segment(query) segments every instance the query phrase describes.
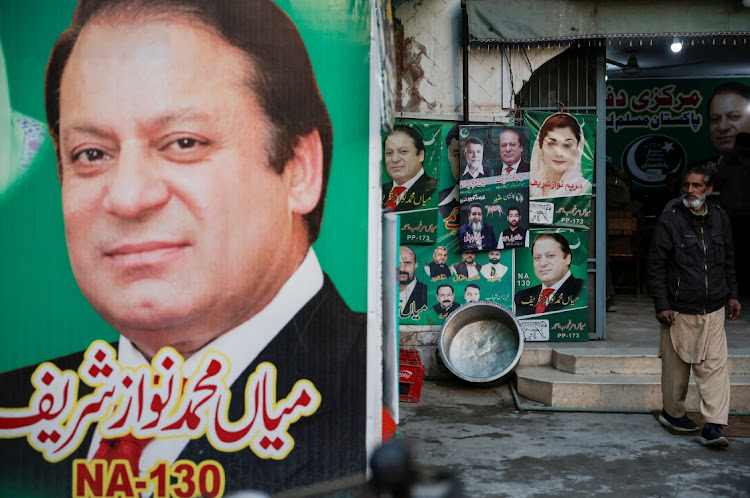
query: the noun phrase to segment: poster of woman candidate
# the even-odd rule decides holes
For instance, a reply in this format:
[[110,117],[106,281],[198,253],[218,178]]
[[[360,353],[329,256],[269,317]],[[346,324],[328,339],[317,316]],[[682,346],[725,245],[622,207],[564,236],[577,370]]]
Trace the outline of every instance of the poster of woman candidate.
[[[526,238],[506,237],[507,246],[502,243],[502,232],[508,230],[517,235],[516,229],[520,226],[524,231],[528,226],[528,189],[529,167],[527,151],[528,129],[521,127],[487,126],[460,126],[461,143],[460,212],[459,247],[464,250],[486,251],[492,249],[504,249],[525,246]],[[514,213],[511,221],[510,210]]]
[[401,215],[401,241],[411,244],[430,244],[435,242],[437,226],[438,189],[442,144],[442,125],[401,120],[397,122],[392,131],[385,135],[383,143],[383,179],[381,199],[383,212],[395,212]]
[[532,341],[588,341],[587,246],[587,232],[568,229],[532,229],[531,234],[531,249],[515,249],[515,256],[513,312],[522,322],[526,339]]
[[[367,376],[367,322],[368,186],[367,167],[369,127],[367,111],[352,112],[351,101],[366,102],[369,94],[369,3],[333,0],[325,8],[293,0],[244,2],[41,0],[0,4],[0,20],[8,103],[0,106],[0,140],[15,144],[0,196],[2,246],[0,399],[0,496],[220,496],[251,489],[273,494],[339,482],[364,482],[367,465],[367,378],[381,379],[379,370]],[[34,146],[18,115],[48,123],[49,137]],[[18,148],[39,149],[26,165]],[[341,253],[342,232],[348,251]]]
[[563,112],[554,113],[526,112],[524,115],[525,123],[529,128],[533,142],[530,165],[530,181],[529,192],[531,200],[529,207],[531,224],[575,228],[588,230],[591,224],[591,201],[596,117],[592,115],[574,115]]

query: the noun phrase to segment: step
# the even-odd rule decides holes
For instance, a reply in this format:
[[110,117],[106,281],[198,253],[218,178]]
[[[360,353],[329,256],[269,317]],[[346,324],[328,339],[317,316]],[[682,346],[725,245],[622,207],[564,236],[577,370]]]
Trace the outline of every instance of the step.
[[[552,349],[551,362],[552,366],[562,371],[577,374],[661,374],[661,360],[652,348],[628,348],[599,350],[592,348],[565,348],[565,349]],[[728,358],[729,374],[750,375],[750,349],[733,349]]]
[[[660,374],[575,374],[558,370],[549,365],[532,367],[520,367],[516,369],[518,394],[549,406],[560,407],[593,409],[656,410],[662,408],[660,378]],[[744,374],[730,375],[730,411],[750,411],[750,375]],[[696,412],[699,408],[699,397],[694,381],[691,376],[686,402],[686,410]]]

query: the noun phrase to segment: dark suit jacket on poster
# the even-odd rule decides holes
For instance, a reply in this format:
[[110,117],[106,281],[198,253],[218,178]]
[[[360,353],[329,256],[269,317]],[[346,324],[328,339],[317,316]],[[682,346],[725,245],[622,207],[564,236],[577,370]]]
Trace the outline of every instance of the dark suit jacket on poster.
[[443,308],[440,303],[433,306],[433,310],[438,314],[440,318],[445,318],[452,312],[460,307],[459,303],[454,302],[448,309]]
[[417,280],[414,288],[408,300],[405,305],[403,313],[411,313],[413,306],[413,311],[418,312],[424,307],[426,308],[427,302],[427,285]]
[[527,230],[519,225],[514,232],[511,228],[507,228],[501,232],[501,240],[503,243],[503,249],[513,248],[520,247],[525,247],[526,242]]
[[[296,442],[285,460],[261,459],[247,448],[234,452],[224,452],[214,449],[205,437],[190,441],[178,457],[199,463],[213,458],[223,466],[226,478],[226,493],[244,489],[261,490],[271,493],[357,474],[364,480],[366,464],[365,434],[366,412],[366,315],[351,311],[326,275],[323,287],[278,334],[231,386],[232,396],[228,416],[228,420],[237,421],[245,414],[244,391],[248,378],[261,362],[270,362],[277,367],[277,399],[287,396],[299,379],[309,379],[321,394],[321,403],[316,412],[308,417],[303,417],[289,426],[289,433]],[[71,496],[73,459],[86,457],[96,423],[92,425],[84,441],[71,456],[55,464],[48,462],[28,444],[26,438],[0,439],[0,488],[16,492],[13,496],[25,496],[34,491],[40,496],[60,497]],[[33,390],[30,379],[36,365],[1,374],[0,407],[27,407]],[[83,359],[81,352],[52,361],[61,369],[77,370]],[[80,390],[79,398],[89,393]]]
[[[474,241],[474,236],[469,223],[461,225],[459,231],[459,245],[462,250],[479,250],[476,241]],[[482,251],[489,250],[497,248],[497,240],[492,225],[484,224],[480,233],[482,237]]]
[[[547,305],[545,312],[557,311],[576,308],[575,304],[565,304],[578,297],[583,288],[584,280],[575,278],[571,275],[563,284],[554,295],[552,302]],[[539,285],[517,292],[514,298],[517,316],[522,316],[535,314],[535,310],[543,285]]]
[[[429,207],[431,198],[437,187],[438,183],[436,179],[423,174],[406,192],[402,200],[396,207],[395,212],[407,211]],[[382,191],[381,206],[385,207],[394,182],[390,181],[382,184]]]
[[[462,262],[455,263],[452,267],[455,271],[457,275],[463,276],[468,278],[468,273],[467,266],[465,262],[461,261]],[[474,263],[479,276],[479,272],[483,266],[478,263]]]
[[[530,172],[530,163],[526,161],[522,160],[521,160],[515,174],[525,173]],[[501,174],[503,175],[508,174],[504,171],[507,167],[508,166],[503,163],[501,166]]]
[[448,279],[451,275],[450,267],[445,264],[439,265],[433,261],[427,265],[430,270],[430,278],[434,280],[438,276],[443,275]]

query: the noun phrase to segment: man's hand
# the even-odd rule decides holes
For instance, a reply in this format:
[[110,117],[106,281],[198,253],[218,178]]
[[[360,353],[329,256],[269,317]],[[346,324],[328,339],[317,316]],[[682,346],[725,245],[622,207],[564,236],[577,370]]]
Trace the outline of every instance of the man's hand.
[[730,299],[728,302],[728,309],[727,320],[734,320],[738,318],[741,310],[741,306],[740,302],[736,299]]
[[656,313],[656,319],[662,324],[666,325],[670,325],[674,323],[674,312],[671,310],[667,310]]

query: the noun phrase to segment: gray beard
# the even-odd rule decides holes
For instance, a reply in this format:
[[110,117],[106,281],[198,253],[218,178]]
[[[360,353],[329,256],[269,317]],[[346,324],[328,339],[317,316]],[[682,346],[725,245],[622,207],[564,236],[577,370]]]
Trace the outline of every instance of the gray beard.
[[707,195],[698,195],[697,198],[691,199],[684,193],[682,197],[682,202],[684,206],[694,211],[699,209],[705,201]]
[[471,225],[472,231],[477,232],[481,232],[481,231],[483,227],[483,222],[479,221],[475,222],[471,222]]

